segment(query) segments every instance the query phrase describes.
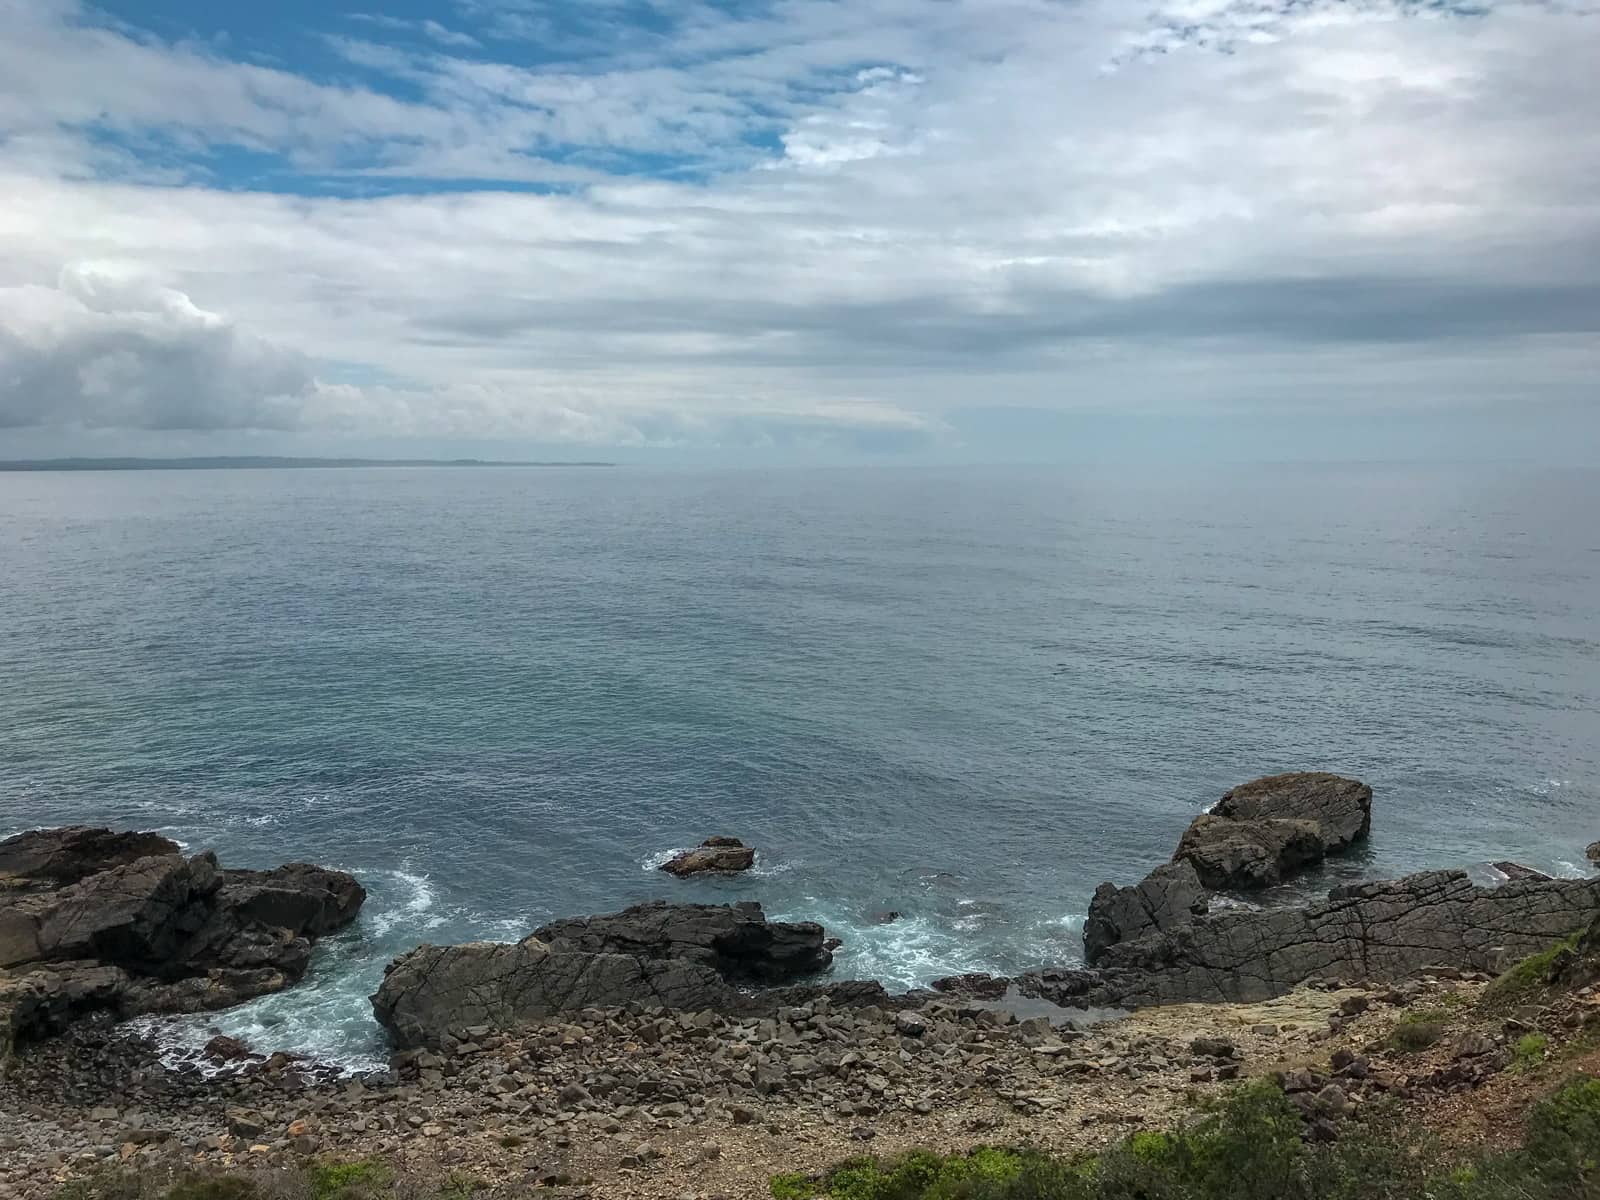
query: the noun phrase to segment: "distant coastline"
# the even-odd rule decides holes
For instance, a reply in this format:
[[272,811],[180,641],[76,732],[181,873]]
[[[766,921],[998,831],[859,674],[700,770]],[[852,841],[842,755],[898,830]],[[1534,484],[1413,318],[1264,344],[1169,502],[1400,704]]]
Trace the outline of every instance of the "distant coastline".
[[221,470],[240,469],[371,468],[390,467],[614,467],[616,463],[605,461],[502,461],[465,458],[455,459],[308,458],[268,456],[219,456],[215,457],[153,458],[130,457],[114,458],[66,458],[0,461],[0,472],[47,471]]

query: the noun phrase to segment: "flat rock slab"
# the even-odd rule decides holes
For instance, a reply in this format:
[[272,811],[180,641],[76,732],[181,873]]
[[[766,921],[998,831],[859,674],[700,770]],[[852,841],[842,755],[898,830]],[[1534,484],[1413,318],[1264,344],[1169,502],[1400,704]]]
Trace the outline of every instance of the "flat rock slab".
[[767,922],[758,904],[682,905],[654,902],[617,913],[552,922],[517,944],[479,943],[455,946],[421,946],[392,962],[372,1002],[376,1016],[400,1049],[439,1044],[476,1025],[507,1031],[551,1016],[595,1008],[655,1008],[691,1012],[747,1013],[821,994],[846,1005],[888,1003],[888,997],[875,982],[753,990],[750,986],[794,983],[826,968],[832,962],[820,924]]
[[1109,947],[1098,970],[1054,969],[1027,973],[1017,981],[1022,991],[1070,1007],[1134,1007],[1171,1003],[1254,1002],[1282,995],[1301,983],[1314,980],[1395,981],[1435,964],[1490,972],[1544,948],[1586,925],[1600,907],[1600,880],[1521,880],[1490,888],[1474,886],[1463,871],[1439,871],[1333,890],[1325,901],[1301,908],[1220,910],[1175,928]]

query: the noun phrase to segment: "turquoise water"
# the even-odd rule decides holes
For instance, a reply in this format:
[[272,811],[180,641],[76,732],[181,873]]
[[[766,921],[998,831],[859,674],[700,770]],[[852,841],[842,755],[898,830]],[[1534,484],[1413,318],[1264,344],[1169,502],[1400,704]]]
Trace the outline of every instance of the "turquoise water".
[[[376,1046],[365,998],[389,957],[419,941],[516,936],[541,920],[659,896],[762,900],[775,915],[820,918],[847,940],[839,971],[908,986],[954,970],[1013,970],[1076,958],[1081,917],[1096,882],[1135,879],[1169,854],[1187,820],[1232,784],[1271,770],[1317,767],[1363,776],[1378,792],[1372,845],[1341,872],[1378,874],[1506,857],[1575,872],[1600,819],[1600,473],[1457,468],[1295,466],[1180,473],[925,469],[696,473],[634,470],[433,469],[0,475],[0,831],[78,820],[159,829],[243,866],[306,858],[356,871],[373,893],[358,927],[322,948],[313,979],[298,991],[215,1019],[276,1044],[348,1058]],[[761,849],[758,871],[737,880],[683,883],[651,869],[667,852],[713,833],[737,834]]]

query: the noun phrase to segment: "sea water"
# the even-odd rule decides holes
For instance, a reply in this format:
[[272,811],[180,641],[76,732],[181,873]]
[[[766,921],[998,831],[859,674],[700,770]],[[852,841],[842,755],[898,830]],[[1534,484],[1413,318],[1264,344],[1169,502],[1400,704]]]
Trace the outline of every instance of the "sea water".
[[[910,468],[711,472],[499,468],[0,474],[0,833],[73,821],[156,829],[241,867],[303,859],[354,871],[371,895],[357,924],[320,945],[310,978],[287,994],[163,1029],[178,1042],[221,1029],[332,1060],[369,1063],[381,1047],[367,1001],[390,958],[419,942],[516,938],[543,921],[648,899],[759,900],[774,917],[819,919],[844,940],[837,973],[907,988],[949,973],[1075,962],[1088,898],[1101,879],[1133,882],[1170,854],[1187,822],[1233,784],[1270,771],[1324,768],[1365,778],[1376,790],[1371,844],[1304,887],[1344,878],[1516,859],[1550,871],[1577,872],[1600,823],[1600,473],[1517,468],[1300,465],[1172,471]],[[738,835],[760,850],[755,870],[740,877],[681,882],[653,869],[671,852],[713,834]]]

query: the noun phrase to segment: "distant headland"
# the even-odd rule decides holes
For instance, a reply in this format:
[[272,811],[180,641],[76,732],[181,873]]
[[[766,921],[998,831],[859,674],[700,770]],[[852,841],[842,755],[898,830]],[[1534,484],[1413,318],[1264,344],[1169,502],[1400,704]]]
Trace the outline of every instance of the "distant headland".
[[101,471],[358,468],[406,467],[614,467],[616,463],[603,461],[502,461],[475,459],[400,459],[255,456],[219,456],[211,457],[150,458],[136,457],[104,458],[75,457],[33,460],[0,460],[0,471]]

